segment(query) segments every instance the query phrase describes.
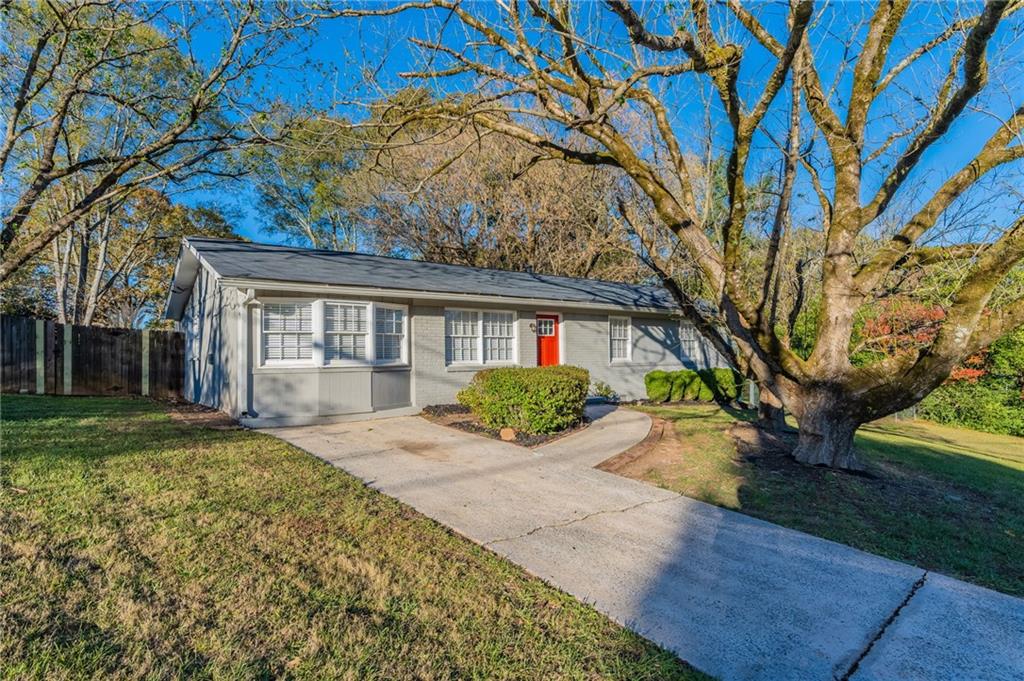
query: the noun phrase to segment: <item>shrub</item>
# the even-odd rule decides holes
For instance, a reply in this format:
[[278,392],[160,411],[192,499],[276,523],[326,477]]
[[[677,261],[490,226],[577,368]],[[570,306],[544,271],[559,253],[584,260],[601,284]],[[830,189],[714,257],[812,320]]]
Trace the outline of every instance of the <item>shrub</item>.
[[673,372],[658,370],[652,371],[645,375],[645,384],[648,399],[653,402],[703,401],[708,402],[717,400],[732,401],[738,396],[740,382],[737,373],[730,369],[716,369],[697,371],[684,369]]
[[702,381],[711,391],[713,400],[724,402],[730,402],[738,399],[742,379],[736,371],[730,368],[715,368],[703,370],[699,372]]
[[648,399],[652,402],[664,402],[670,400],[673,386],[672,375],[668,372],[660,370],[655,370],[646,374],[644,378],[645,386]]
[[528,368],[512,367],[479,371],[469,385],[458,394],[457,400],[476,414],[485,425],[495,429],[509,427],[530,434],[557,432],[577,423],[582,417],[590,381],[588,371],[577,367],[556,366]]
[[949,380],[922,400],[917,411],[919,417],[941,423],[987,432],[1024,436],[1024,329],[1018,329],[996,341],[986,350],[970,358],[954,371]]
[[673,373],[675,377],[674,381],[675,387],[673,394],[673,400],[678,401],[685,400],[692,401],[705,399],[704,392],[709,395],[705,398],[710,401],[710,396],[702,382],[698,372],[684,369]]
[[1024,399],[1019,386],[1013,380],[999,379],[984,379],[976,382],[956,381],[942,385],[922,400],[916,413],[919,417],[940,423],[987,432],[1024,436]]
[[596,396],[604,399],[610,402],[617,402],[619,397],[617,393],[608,383],[601,381],[595,381],[592,386],[591,392]]

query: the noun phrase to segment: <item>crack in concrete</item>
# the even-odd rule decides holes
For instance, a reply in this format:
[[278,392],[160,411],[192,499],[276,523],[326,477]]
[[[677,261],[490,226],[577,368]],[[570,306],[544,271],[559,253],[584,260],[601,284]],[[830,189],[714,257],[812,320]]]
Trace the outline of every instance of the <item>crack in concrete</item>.
[[615,509],[606,509],[592,512],[580,517],[569,520],[564,522],[554,523],[538,526],[524,533],[517,535],[492,540],[482,544],[483,547],[490,547],[495,544],[523,538],[545,529],[560,528],[584,521],[588,519],[599,515],[615,513],[623,513],[641,507],[675,500],[679,496],[674,496],[661,499],[649,500],[637,503],[626,507]]
[[856,672],[863,661],[869,654],[878,641],[882,638],[887,630],[895,621],[903,610],[926,582],[929,572],[925,571],[919,579],[913,584],[905,597],[882,623],[878,630],[842,676],[834,676],[835,681],[849,681]]

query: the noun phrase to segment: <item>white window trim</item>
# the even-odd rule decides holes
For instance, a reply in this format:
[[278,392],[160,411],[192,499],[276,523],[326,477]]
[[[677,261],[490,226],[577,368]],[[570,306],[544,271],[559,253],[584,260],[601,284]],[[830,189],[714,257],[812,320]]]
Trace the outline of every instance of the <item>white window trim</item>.
[[[701,337],[695,325],[685,320],[680,320],[679,325],[679,360],[682,362],[688,361],[696,362],[700,351]],[[689,329],[692,333],[692,339],[684,339],[683,329]],[[686,349],[686,343],[693,343],[693,354],[687,354]]]
[[[318,349],[317,345],[317,314],[316,301],[308,298],[281,298],[276,297],[260,299],[254,315],[258,332],[258,339],[256,350],[258,357],[257,366],[273,368],[307,368],[316,366]],[[263,305],[268,304],[312,304],[312,354],[310,360],[270,360],[265,357],[265,332],[263,322]],[[319,349],[322,358],[322,345]]]
[[[316,299],[297,297],[265,297],[257,300],[254,309],[255,326],[257,331],[256,356],[255,367],[260,368],[326,368],[339,367],[408,366],[411,326],[408,311],[408,305],[393,303],[380,303],[362,300],[323,298]],[[308,360],[267,360],[264,355],[263,305],[267,303],[274,304],[285,304],[308,303],[312,305],[312,358]],[[366,360],[325,360],[325,308],[327,303],[336,304],[364,306],[367,310],[367,321]],[[375,321],[377,308],[399,309],[403,311],[403,334],[400,360],[376,360],[376,325]]]
[[[373,305],[367,301],[362,301],[342,299],[320,299],[314,309],[314,319],[315,339],[321,340],[314,345],[319,345],[321,354],[317,366],[335,367],[354,366],[372,366],[375,355]],[[356,306],[365,308],[367,317],[367,326],[365,346],[366,359],[326,359],[326,308],[328,304]],[[343,334],[352,332],[330,332]],[[316,322],[319,318],[319,328]]]
[[[627,364],[632,362],[632,320],[631,316],[617,315],[609,315],[608,320],[608,336],[609,364],[616,365]],[[626,336],[626,358],[614,358],[612,355],[612,320],[624,320],[626,324],[627,335]]]
[[[373,347],[373,363],[377,366],[401,366],[408,365],[410,326],[410,322],[407,305],[388,303],[370,303],[371,322],[370,322],[372,339],[368,341]],[[402,318],[403,330],[400,351],[400,358],[380,360],[376,358],[376,309],[386,309],[399,310],[403,312]],[[368,348],[368,357],[371,356]]]
[[[518,366],[519,350],[519,343],[518,314],[516,310],[451,307],[445,307],[444,312],[444,334],[446,366]],[[447,312],[470,312],[477,313],[477,328],[476,332],[477,360],[448,361],[447,354],[447,316]],[[483,322],[485,313],[512,314],[512,360],[504,361],[484,361],[484,345]]]

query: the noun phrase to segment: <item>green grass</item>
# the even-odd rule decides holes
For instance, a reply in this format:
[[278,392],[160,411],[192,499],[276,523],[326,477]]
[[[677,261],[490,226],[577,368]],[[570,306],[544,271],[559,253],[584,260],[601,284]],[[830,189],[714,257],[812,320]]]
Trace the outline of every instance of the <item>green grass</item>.
[[713,405],[684,405],[646,409],[651,413],[673,421],[678,439],[674,454],[663,455],[647,469],[640,461],[635,476],[689,496],[809,533],[1015,595],[1024,596],[1024,439],[957,429],[924,422],[881,422],[862,427],[855,441],[872,477],[801,466],[784,456],[740,457],[726,430],[739,418],[751,418],[746,414],[731,415]]
[[0,677],[7,678],[405,678],[541,678],[704,679],[669,653],[616,625],[592,609],[349,476],[276,439],[247,431],[205,429],[171,419],[164,406],[144,400],[4,396],[2,400],[2,463],[0,479]]

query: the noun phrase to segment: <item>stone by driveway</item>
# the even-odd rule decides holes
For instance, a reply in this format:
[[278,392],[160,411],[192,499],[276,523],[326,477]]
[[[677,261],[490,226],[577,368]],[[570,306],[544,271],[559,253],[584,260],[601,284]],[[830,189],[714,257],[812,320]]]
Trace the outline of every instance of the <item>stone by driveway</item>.
[[416,417],[279,429],[266,431],[301,447],[500,554],[675,653],[698,668],[722,679],[1024,679],[1024,601],[767,523],[592,468],[645,437],[650,420],[639,412],[598,408],[591,428],[533,451],[439,426]]

